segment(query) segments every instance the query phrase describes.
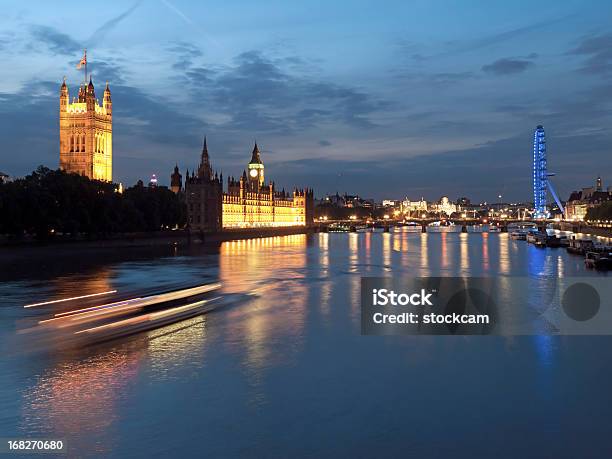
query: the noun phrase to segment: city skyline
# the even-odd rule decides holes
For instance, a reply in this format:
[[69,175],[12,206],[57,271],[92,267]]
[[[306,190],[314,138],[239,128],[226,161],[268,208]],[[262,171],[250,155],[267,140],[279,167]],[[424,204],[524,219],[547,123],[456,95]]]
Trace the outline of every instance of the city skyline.
[[0,52],[5,62],[0,88],[3,145],[6,152],[0,171],[23,176],[40,164],[57,168],[59,147],[57,110],[59,89],[64,74],[73,93],[83,76],[75,67],[87,47],[94,84],[101,89],[107,80],[113,88],[114,116],[114,179],[129,185],[154,173],[167,186],[174,163],[191,170],[203,136],[207,134],[211,157],[219,169],[233,174],[241,168],[246,148],[257,138],[272,176],[284,178],[278,186],[313,185],[317,196],[344,191],[378,199],[404,197],[437,199],[442,195],[492,201],[500,194],[509,200],[530,200],[531,134],[538,123],[544,125],[549,143],[549,170],[556,172],[555,185],[564,200],[572,190],[589,185],[596,176],[612,170],[609,96],[612,90],[605,78],[612,70],[612,34],[606,33],[611,6],[601,2],[557,4],[540,2],[541,15],[527,15],[528,2],[490,6],[482,1],[467,5],[413,3],[389,5],[384,12],[367,3],[326,5],[318,12],[304,6],[230,4],[194,5],[186,2],[152,1],[126,5],[113,1],[95,16],[96,22],[79,23],[78,3],[66,5],[60,10],[43,2],[29,9],[8,8],[1,17]]

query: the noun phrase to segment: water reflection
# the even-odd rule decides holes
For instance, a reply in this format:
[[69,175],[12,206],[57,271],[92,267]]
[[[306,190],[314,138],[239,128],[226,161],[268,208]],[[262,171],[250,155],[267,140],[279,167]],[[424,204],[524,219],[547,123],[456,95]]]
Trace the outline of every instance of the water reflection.
[[509,250],[509,237],[507,232],[502,234],[498,234],[499,246],[499,271],[501,274],[505,274],[509,273],[510,269]]
[[467,275],[470,271],[469,253],[469,249],[468,238],[470,237],[468,233],[461,233],[459,237],[460,239],[460,267],[463,275]]
[[26,391],[24,395],[22,431],[27,432],[37,432],[55,438],[63,439],[70,438],[70,447],[75,450],[83,449],[103,452],[112,450],[113,445],[104,435],[105,431],[117,421],[116,406],[123,397],[138,373],[143,350],[138,348],[132,349],[123,347],[96,354],[81,360],[70,360],[59,362],[41,375],[35,385]]
[[383,264],[385,271],[391,270],[392,261],[391,260],[392,253],[391,250],[391,240],[392,236],[391,233],[382,233],[382,246]]
[[[596,367],[587,360],[596,355],[586,342],[573,341],[559,353],[557,338],[539,337],[482,340],[470,337],[446,340],[440,337],[365,339],[359,335],[361,276],[407,275],[412,276],[467,275],[497,277],[503,301],[517,308],[509,276],[529,276],[530,282],[519,304],[542,305],[551,283],[541,282],[541,275],[587,275],[581,262],[574,261],[564,250],[538,249],[523,242],[511,242],[506,234],[394,233],[315,234],[222,243],[211,252],[179,252],[177,257],[137,263],[123,261],[77,277],[58,277],[51,281],[52,288],[65,293],[82,286],[95,290],[120,285],[143,289],[167,279],[194,282],[218,276],[226,294],[238,298],[222,310],[118,342],[65,355],[57,352],[41,360],[25,359],[14,366],[24,373],[2,389],[4,397],[17,391],[24,397],[18,408],[9,407],[3,417],[27,432],[69,439],[71,445],[86,444],[108,457],[120,441],[146,437],[140,416],[153,410],[152,402],[164,399],[168,404],[188,398],[191,413],[176,413],[177,423],[167,423],[164,416],[148,418],[148,425],[181,441],[196,436],[244,450],[251,444],[263,444],[253,455],[272,450],[277,438],[264,442],[277,424],[291,432],[296,408],[315,429],[313,435],[318,441],[342,420],[343,413],[355,413],[355,400],[368,400],[368,395],[377,392],[387,406],[396,406],[401,414],[415,407],[383,390],[391,377],[409,382],[410,393],[431,394],[438,399],[426,406],[443,416],[449,406],[461,399],[455,390],[478,390],[480,394],[491,394],[490,387],[497,387],[509,397],[490,397],[491,406],[526,397],[524,381],[550,388],[553,383],[568,392],[573,388],[567,382]],[[5,309],[18,318],[26,296],[22,287],[13,285],[0,292],[10,303]],[[375,400],[361,412],[365,421],[371,413],[383,416]],[[504,376],[496,381],[482,377],[482,367]],[[572,378],[557,378],[564,364],[572,371]],[[489,414],[485,422],[504,422],[504,415]],[[460,378],[447,397],[447,380]],[[407,420],[401,416],[391,421],[395,430]],[[291,443],[299,444],[301,433],[292,432]],[[237,426],[231,435],[225,425]],[[487,428],[474,420],[474,428]],[[603,384],[594,393],[604,394]]]
[[429,257],[428,236],[427,232],[420,235],[420,256],[421,264],[420,277],[427,277],[430,275],[429,264]]
[[192,374],[196,372],[204,366],[206,345],[206,316],[200,316],[147,332],[146,336],[147,348],[150,370],[156,381],[184,378],[185,371]]
[[447,235],[448,237],[448,232],[440,232],[441,244],[441,266],[443,270],[449,269],[449,249]]
[[484,232],[481,234],[482,240],[482,265],[483,271],[488,271],[489,269],[489,259],[488,242],[489,236],[488,232]]
[[[231,353],[241,360],[243,370],[249,382],[251,403],[258,406],[267,400],[261,387],[266,369],[291,361],[301,347],[310,292],[303,282],[306,269],[306,235],[251,240],[250,244],[243,241],[230,241],[222,244],[219,259],[219,279],[225,291],[244,294],[250,297],[238,306],[229,308],[224,315],[226,345]],[[279,347],[280,342],[290,343],[286,346]],[[283,255],[280,263],[278,257],[279,250]],[[326,245],[330,241],[324,238]]]

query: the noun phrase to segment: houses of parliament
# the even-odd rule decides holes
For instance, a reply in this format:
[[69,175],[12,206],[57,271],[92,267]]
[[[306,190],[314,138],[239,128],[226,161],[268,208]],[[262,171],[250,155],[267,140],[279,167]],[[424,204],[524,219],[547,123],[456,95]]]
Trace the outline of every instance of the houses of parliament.
[[[211,232],[227,229],[290,226],[307,226],[313,224],[314,210],[313,189],[295,189],[290,192],[284,190],[278,191],[272,181],[265,183],[265,168],[256,142],[248,165],[239,178],[227,177],[227,191],[223,191],[224,183],[223,176],[213,172],[208,151],[207,142],[205,137],[198,168],[190,173],[186,172],[184,192],[187,206],[189,228],[194,231]],[[182,177],[176,165],[171,178],[171,189],[176,193],[182,193]]]
[[[250,161],[240,177],[227,179],[227,191],[224,191],[223,176],[213,172],[205,138],[198,168],[185,176],[184,191],[182,187],[182,178],[177,165],[171,177],[171,189],[186,200],[188,219],[188,225],[191,230],[206,232],[220,231],[225,229],[292,226],[307,226],[313,224],[314,210],[313,189],[295,189],[290,192],[276,189],[274,182],[265,182],[264,175],[265,167],[258,147],[255,142]],[[70,100],[70,94],[65,78],[60,89],[60,107],[59,116],[60,138],[60,169],[82,175],[94,180],[112,181],[112,103],[110,89],[107,82],[101,106],[97,100],[91,75],[89,81],[80,85],[77,96]]]
[[91,77],[88,84],[82,83],[79,88],[78,95],[70,101],[69,90],[64,79],[60,92],[60,168],[66,171],[80,174],[96,180],[112,181],[112,105],[110,89],[107,82],[104,92],[102,106],[98,102]]

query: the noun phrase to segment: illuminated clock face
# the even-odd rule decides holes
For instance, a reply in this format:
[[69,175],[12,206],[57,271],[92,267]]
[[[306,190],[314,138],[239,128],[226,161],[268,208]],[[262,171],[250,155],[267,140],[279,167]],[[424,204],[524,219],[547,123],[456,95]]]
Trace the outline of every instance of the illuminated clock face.
[[256,169],[251,169],[250,172],[250,176],[253,178],[257,177],[258,173]]

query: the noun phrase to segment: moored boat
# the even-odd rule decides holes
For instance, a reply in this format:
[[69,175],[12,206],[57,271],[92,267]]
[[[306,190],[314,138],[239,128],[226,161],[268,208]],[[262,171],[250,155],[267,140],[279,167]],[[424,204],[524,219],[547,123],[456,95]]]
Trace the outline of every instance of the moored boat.
[[593,251],[594,246],[594,242],[589,239],[576,239],[575,237],[569,240],[567,248],[566,247],[567,252],[574,254],[583,255],[588,251]]
[[590,269],[603,270],[608,270],[612,269],[612,252],[587,252],[585,256],[585,266]]

